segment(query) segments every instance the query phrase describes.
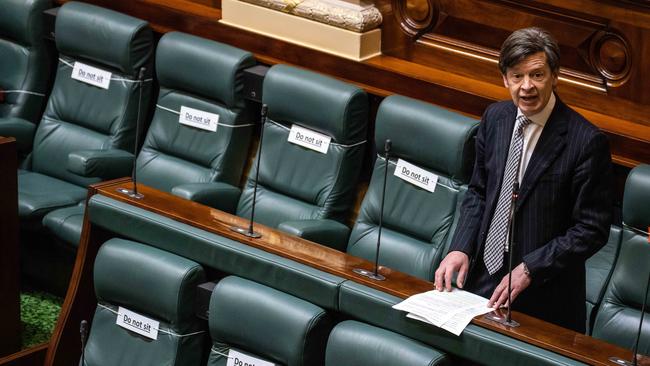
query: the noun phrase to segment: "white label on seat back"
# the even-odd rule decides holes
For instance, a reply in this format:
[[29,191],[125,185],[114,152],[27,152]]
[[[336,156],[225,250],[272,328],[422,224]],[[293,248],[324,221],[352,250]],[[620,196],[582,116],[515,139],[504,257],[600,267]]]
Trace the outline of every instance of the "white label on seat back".
[[226,366],[275,366],[275,364],[247,355],[232,349],[230,349],[228,355],[228,360]]
[[151,339],[156,340],[158,334],[159,322],[136,313],[119,306],[116,324],[126,329],[142,335]]
[[434,192],[437,184],[438,176],[415,165],[409,163],[399,158],[395,170],[394,175],[412,184],[431,192]]
[[71,78],[92,85],[105,89],[109,89],[110,80],[111,80],[112,73],[107,71],[84,64],[80,62],[75,62],[73,68]]
[[205,130],[216,132],[219,118],[218,114],[211,113],[191,108],[185,106],[181,106],[180,114],[179,119],[179,123]]
[[331,137],[299,126],[294,124],[291,128],[288,139],[289,142],[317,151],[326,155],[331,141]]

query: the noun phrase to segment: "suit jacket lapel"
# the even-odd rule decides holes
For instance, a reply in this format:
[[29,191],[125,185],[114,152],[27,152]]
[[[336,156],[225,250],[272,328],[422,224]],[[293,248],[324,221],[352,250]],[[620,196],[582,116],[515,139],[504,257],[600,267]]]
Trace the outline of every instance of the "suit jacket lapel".
[[567,130],[567,125],[569,120],[567,116],[567,107],[558,98],[555,107],[548,120],[537,143],[527,167],[522,181],[520,193],[516,208],[521,207],[543,173],[554,162],[566,145],[566,141],[565,137]]
[[[509,151],[510,143],[517,113],[517,107],[513,104],[509,104],[504,111],[499,117],[498,123],[495,126],[495,144],[493,145],[495,158],[495,171],[498,175],[497,187],[501,187],[506,163]],[[498,191],[491,195],[490,201],[487,206],[491,211],[493,209],[500,193]]]

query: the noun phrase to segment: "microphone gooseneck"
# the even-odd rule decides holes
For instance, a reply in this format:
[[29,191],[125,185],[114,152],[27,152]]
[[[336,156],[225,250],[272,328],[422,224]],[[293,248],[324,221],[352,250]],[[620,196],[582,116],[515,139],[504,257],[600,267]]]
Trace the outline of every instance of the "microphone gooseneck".
[[508,253],[508,290],[508,306],[506,318],[506,323],[512,323],[511,315],[512,309],[511,292],[512,294],[512,275],[513,257],[515,241],[514,238],[515,208],[519,194],[519,183],[517,179],[514,180],[511,199],[510,215],[509,220],[509,229],[508,242],[510,242],[506,244],[506,250]]
[[261,158],[262,154],[264,132],[264,128],[267,117],[268,109],[268,105],[263,104],[261,108],[261,122],[259,146],[257,152],[255,173],[253,189],[253,198],[251,208],[251,213],[248,228],[236,226],[229,227],[231,230],[251,238],[261,238],[261,234],[253,230],[257,191]]
[[87,338],[88,330],[88,323],[85,319],[80,322],[80,329],[81,351],[81,366],[85,366],[85,347]]
[[134,158],[132,172],[133,188],[133,192],[134,196],[138,197],[137,184],[136,166],[137,156],[137,152],[140,136],[140,126],[142,95],[142,90],[144,86],[144,76],[146,71],[146,67],[141,67],[139,71],[138,79],[139,81],[138,106],[137,110],[136,125],[135,139],[134,148]]
[[392,144],[391,139],[386,139],[384,147],[384,156],[385,160],[384,169],[384,177],[382,191],[378,229],[378,234],[376,247],[375,264],[374,275],[378,277],[378,264],[380,248],[381,241],[381,237],[383,222],[383,216],[384,206],[386,191],[386,185],[388,172],[389,156],[391,150]]

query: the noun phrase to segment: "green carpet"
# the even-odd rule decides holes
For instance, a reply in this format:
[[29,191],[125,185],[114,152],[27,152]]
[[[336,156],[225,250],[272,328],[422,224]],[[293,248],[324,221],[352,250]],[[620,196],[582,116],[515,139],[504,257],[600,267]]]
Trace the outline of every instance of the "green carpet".
[[22,333],[22,349],[48,341],[54,329],[61,307],[63,300],[60,298],[43,292],[32,291],[21,293],[21,311]]

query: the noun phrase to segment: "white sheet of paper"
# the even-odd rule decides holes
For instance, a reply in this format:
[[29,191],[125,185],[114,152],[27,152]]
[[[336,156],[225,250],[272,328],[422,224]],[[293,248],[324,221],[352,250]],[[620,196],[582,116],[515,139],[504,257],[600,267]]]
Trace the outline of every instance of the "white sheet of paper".
[[456,335],[460,335],[462,331],[475,316],[481,315],[494,310],[487,307],[488,299],[482,297],[459,289],[454,289],[451,292],[431,291],[412,296],[400,303],[393,306],[394,309],[408,312],[407,317],[426,322],[442,328]]

